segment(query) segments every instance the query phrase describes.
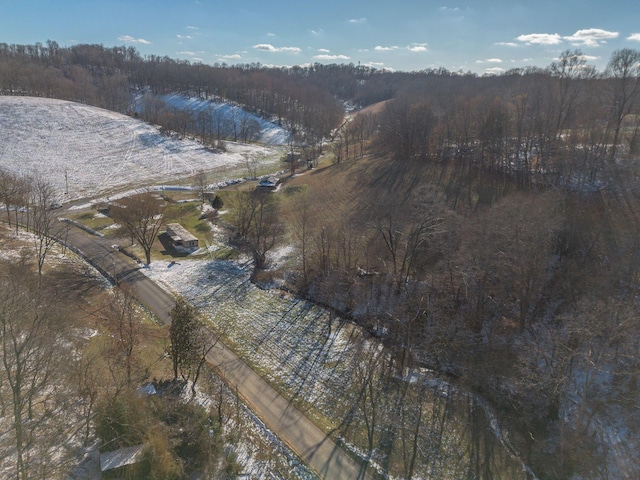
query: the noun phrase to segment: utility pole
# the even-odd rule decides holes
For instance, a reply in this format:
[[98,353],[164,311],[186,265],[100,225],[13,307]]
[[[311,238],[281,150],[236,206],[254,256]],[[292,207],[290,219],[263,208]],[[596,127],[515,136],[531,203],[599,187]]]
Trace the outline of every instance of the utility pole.
[[115,259],[112,252],[113,275],[114,281],[116,287],[119,286],[118,276],[117,273]]

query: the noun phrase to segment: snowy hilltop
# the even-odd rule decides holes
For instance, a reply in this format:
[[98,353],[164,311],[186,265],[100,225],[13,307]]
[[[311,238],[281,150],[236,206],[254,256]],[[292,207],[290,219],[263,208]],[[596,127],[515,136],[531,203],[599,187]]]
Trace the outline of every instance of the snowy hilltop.
[[270,145],[285,145],[289,137],[289,133],[282,127],[257,115],[246,111],[239,106],[226,102],[208,100],[196,97],[189,97],[177,94],[160,95],[160,97],[167,105],[179,110],[187,111],[195,114],[202,113],[207,115],[210,121],[216,122],[219,120],[222,124],[226,126],[224,132],[226,136],[231,136],[234,125],[239,128],[241,123],[251,122],[256,128],[256,141]]
[[43,98],[0,96],[0,167],[18,173],[44,176],[66,200],[93,197],[128,187],[171,182],[202,170],[209,171],[226,167],[240,167],[251,161],[275,163],[279,155],[279,150],[263,145],[245,145],[225,142],[226,152],[213,151],[192,140],[178,140],[161,134],[158,128],[128,116],[74,102]]

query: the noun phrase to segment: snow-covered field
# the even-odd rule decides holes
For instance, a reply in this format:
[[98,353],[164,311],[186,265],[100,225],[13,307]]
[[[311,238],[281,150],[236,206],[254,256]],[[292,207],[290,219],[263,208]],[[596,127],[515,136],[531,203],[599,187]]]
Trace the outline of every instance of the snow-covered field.
[[63,201],[99,196],[128,187],[173,182],[182,177],[192,175],[201,170],[208,171],[220,170],[232,167],[242,168],[249,160],[277,166],[282,152],[277,146],[245,145],[226,142],[227,152],[211,152],[195,141],[174,139],[160,134],[157,128],[141,121],[121,114],[73,102],[41,98],[0,96],[0,167],[16,172],[44,176],[55,188]]
[[170,267],[166,262],[152,262],[149,269],[142,269],[148,276],[168,289],[179,294],[196,306],[213,322],[217,330],[227,334],[237,352],[251,363],[261,366],[272,381],[300,394],[309,402],[318,406],[327,401],[335,401],[335,396],[327,393],[344,391],[350,379],[346,374],[355,358],[354,351],[358,347],[357,334],[351,325],[342,323],[331,316],[330,312],[307,301],[272,291],[263,290],[251,283],[250,277],[253,266],[249,261],[242,263],[218,260],[183,261]]
[[[176,94],[162,95],[161,98],[167,105],[178,109],[196,113],[203,112],[209,115],[214,124],[219,117],[227,125],[233,122],[238,126],[244,121],[248,121],[258,126],[259,130],[257,133],[258,141],[262,143],[273,145],[285,145],[289,137],[289,133],[281,127],[254,114],[244,111],[240,106],[220,101],[211,101],[196,97],[188,97]],[[231,134],[231,130],[227,126],[224,130],[227,135]]]

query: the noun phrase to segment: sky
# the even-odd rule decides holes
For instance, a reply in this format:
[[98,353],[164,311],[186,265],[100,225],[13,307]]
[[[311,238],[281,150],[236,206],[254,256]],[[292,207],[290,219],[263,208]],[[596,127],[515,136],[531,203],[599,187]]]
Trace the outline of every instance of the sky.
[[432,1],[428,0],[225,0],[0,0],[0,43],[31,44],[53,40],[62,46],[86,43],[114,46],[133,46],[143,55],[157,55],[207,64],[240,64],[259,63],[265,66],[288,66],[321,63],[352,63],[399,71],[416,71],[433,68],[482,74],[503,72],[513,68],[548,67],[562,51],[580,49],[588,63],[603,72],[613,51],[624,48],[640,49],[640,8],[636,0],[527,0]]

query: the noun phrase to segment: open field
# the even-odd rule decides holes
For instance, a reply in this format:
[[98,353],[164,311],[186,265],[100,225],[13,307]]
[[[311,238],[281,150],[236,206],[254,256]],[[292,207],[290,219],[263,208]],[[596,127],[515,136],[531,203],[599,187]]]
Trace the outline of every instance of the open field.
[[[241,171],[249,160],[262,165],[271,165],[275,171],[282,155],[281,147],[225,143],[227,152],[214,152],[191,140],[176,140],[161,134],[157,128],[130,117],[98,108],[72,102],[41,98],[0,96],[0,167],[23,174],[42,175],[55,187],[62,201],[90,198],[128,188],[160,183],[173,184],[180,178],[192,176],[201,171]],[[208,180],[212,183],[230,178],[228,174],[209,175]]]

